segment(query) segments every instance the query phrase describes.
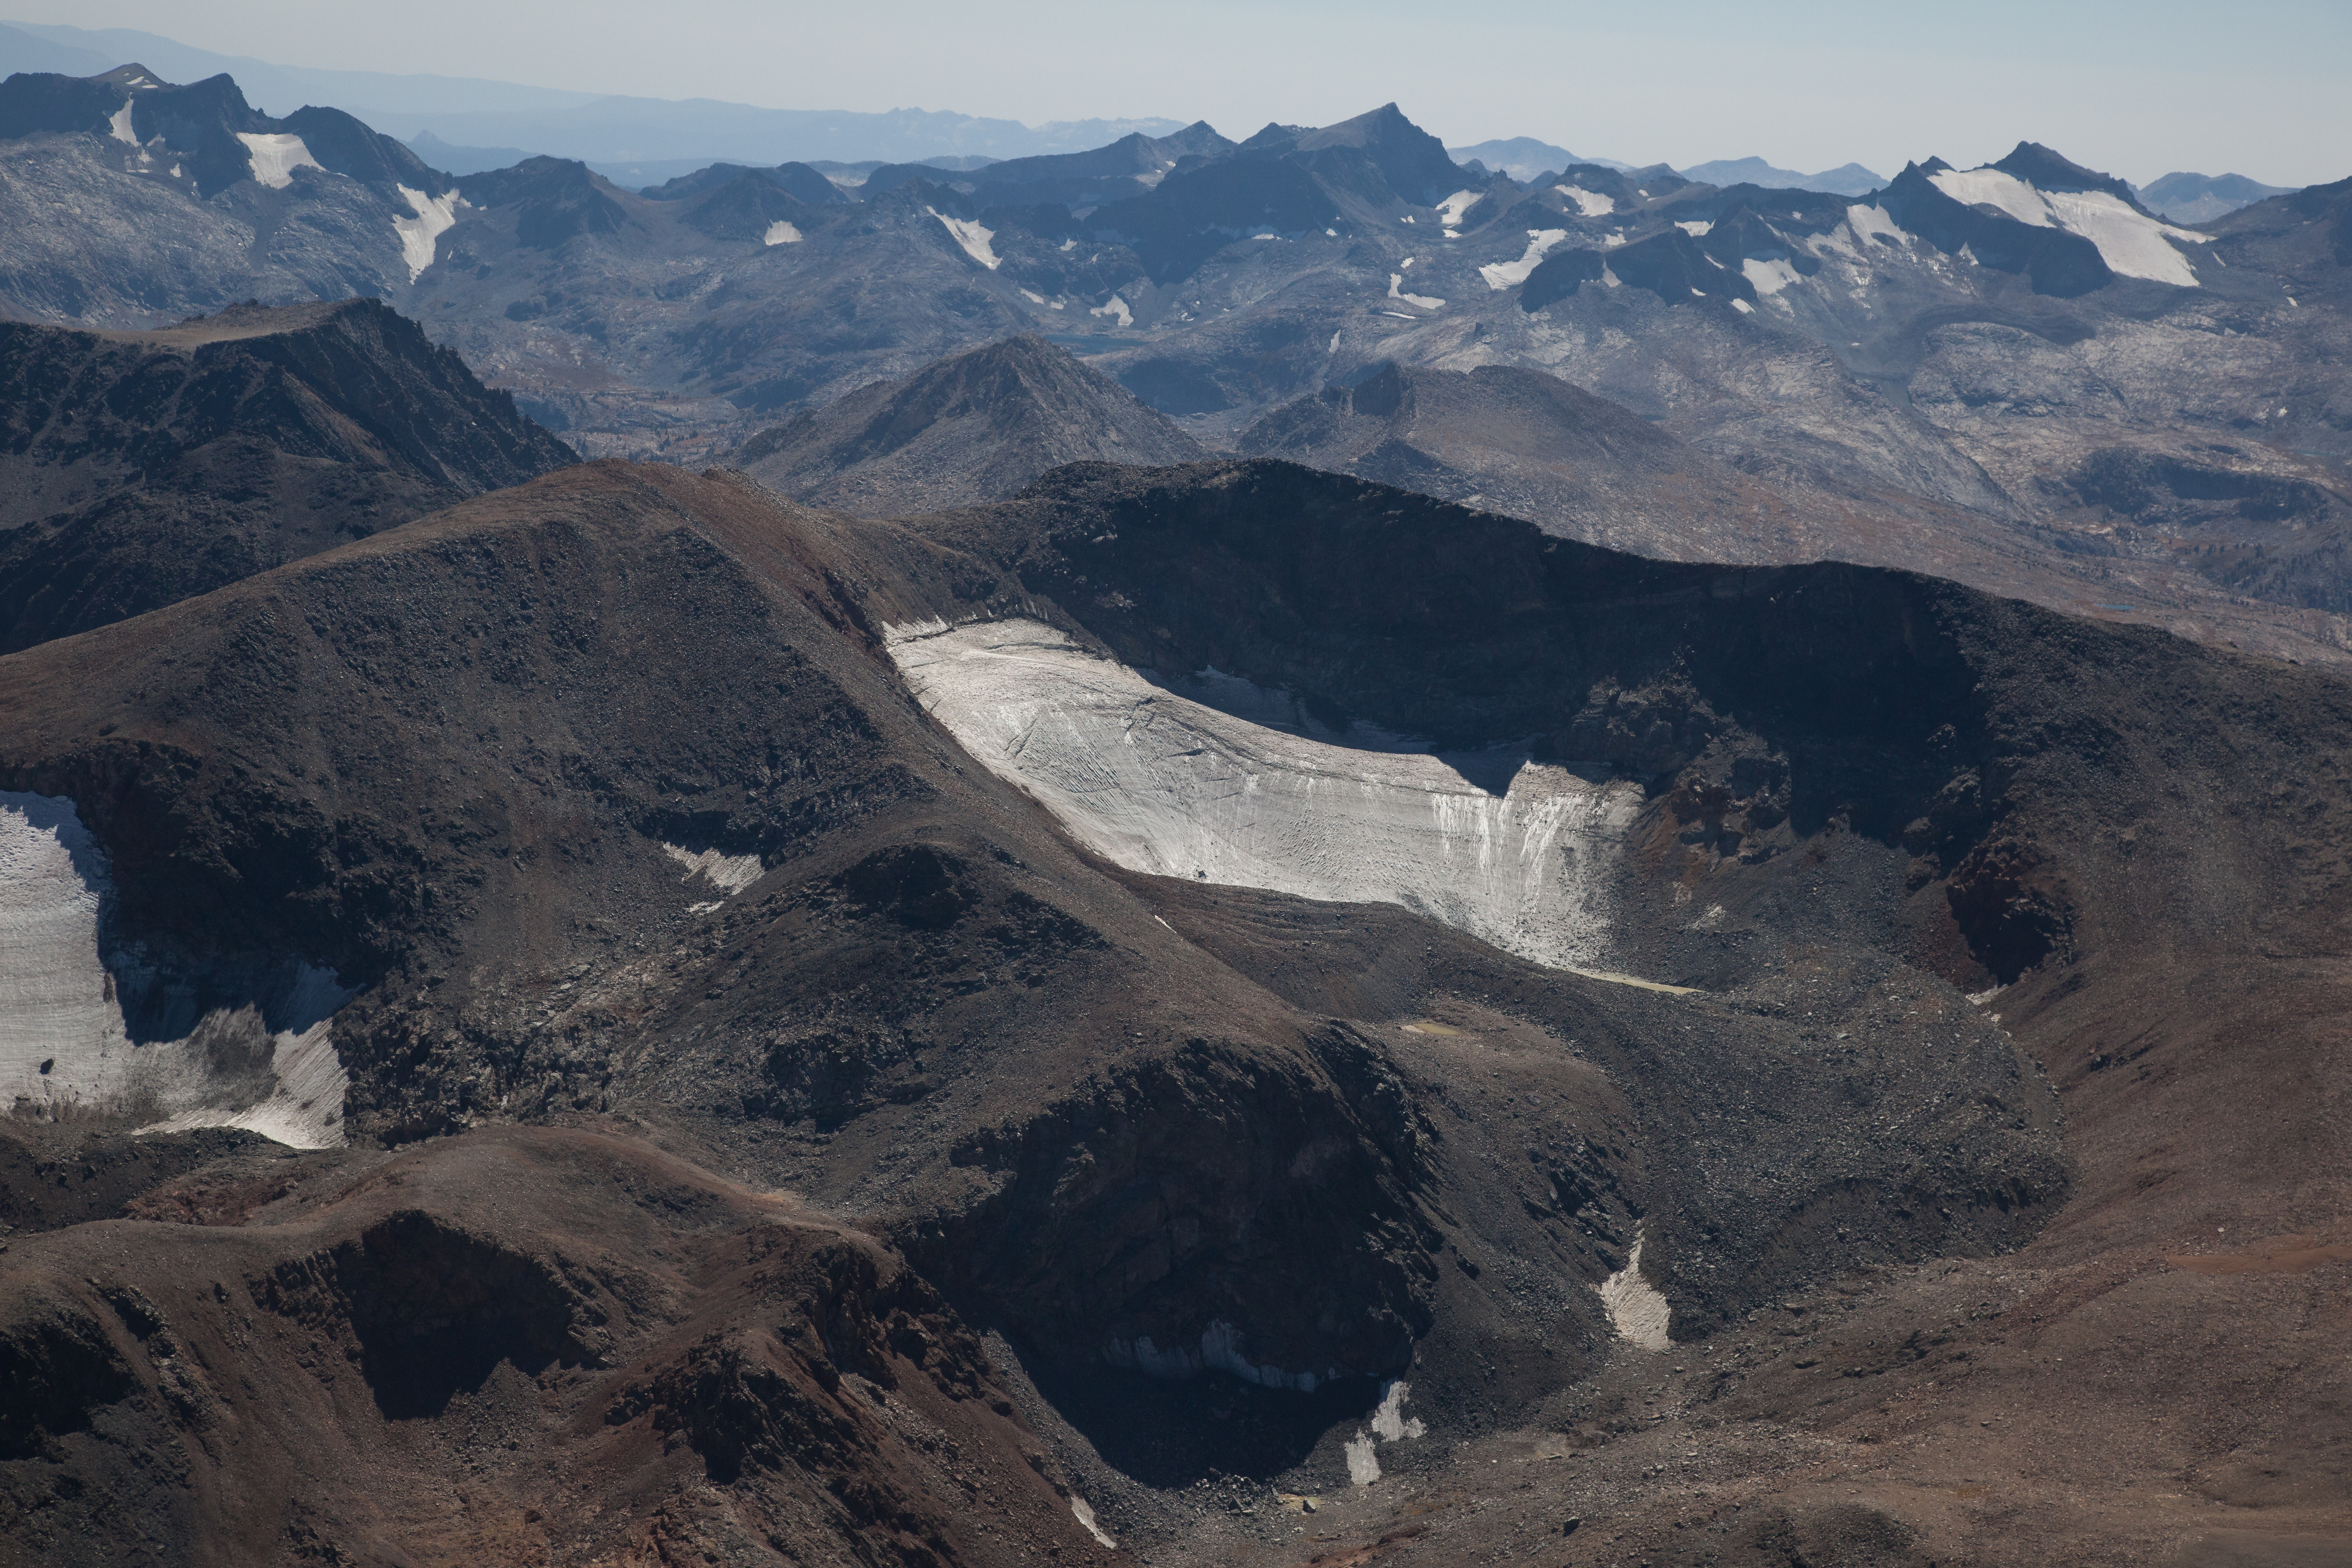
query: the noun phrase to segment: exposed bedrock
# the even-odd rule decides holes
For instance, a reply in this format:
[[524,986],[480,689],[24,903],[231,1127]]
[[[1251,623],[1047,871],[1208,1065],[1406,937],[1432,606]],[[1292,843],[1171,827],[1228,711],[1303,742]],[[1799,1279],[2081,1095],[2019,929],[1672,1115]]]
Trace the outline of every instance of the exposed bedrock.
[[904,1239],[917,1264],[948,1283],[976,1288],[1013,1321],[1076,1360],[1099,1359],[1163,1376],[1219,1369],[1263,1384],[1309,1391],[1325,1382],[1402,1369],[1431,1321],[1436,1236],[1411,1202],[1431,1181],[1427,1132],[1381,1053],[1343,1026],[1332,1025],[1292,1052],[1195,1037],[1168,1054],[1118,1069],[1018,1125],[966,1133],[949,1157],[982,1184],[983,1196],[951,1220],[916,1226]]
[[[544,1558],[677,1554],[693,1542],[751,1535],[864,1563],[1010,1563],[999,1531],[1070,1550],[1087,1541],[1067,1482],[1024,1428],[977,1340],[924,1279],[870,1236],[794,1215],[633,1141],[550,1130],[500,1129],[406,1151],[314,1154],[264,1221],[225,1225],[109,1223],[16,1239],[0,1299],[0,1511],[9,1559],[74,1564],[113,1560],[112,1528],[130,1511],[160,1556],[202,1565],[307,1558],[321,1542],[361,1562],[447,1561],[477,1535],[426,1498],[463,1484]],[[985,1466],[992,1473],[985,1526],[966,1485]]]

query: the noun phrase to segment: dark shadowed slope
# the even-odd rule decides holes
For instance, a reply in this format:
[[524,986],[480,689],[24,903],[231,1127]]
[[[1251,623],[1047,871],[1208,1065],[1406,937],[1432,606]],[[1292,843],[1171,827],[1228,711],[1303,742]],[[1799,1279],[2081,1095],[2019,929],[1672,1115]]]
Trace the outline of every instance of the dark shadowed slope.
[[875,515],[900,515],[1004,499],[1056,466],[1087,460],[1151,466],[1192,461],[1203,455],[1194,441],[1121,387],[1041,338],[1023,335],[939,362],[900,381],[876,383],[752,438],[733,459],[772,489],[799,500]]
[[173,328],[134,334],[0,323],[0,652],[140,614],[572,462],[571,450],[517,412],[509,394],[486,390],[457,355],[431,344],[418,327],[373,300],[331,305],[233,309]]

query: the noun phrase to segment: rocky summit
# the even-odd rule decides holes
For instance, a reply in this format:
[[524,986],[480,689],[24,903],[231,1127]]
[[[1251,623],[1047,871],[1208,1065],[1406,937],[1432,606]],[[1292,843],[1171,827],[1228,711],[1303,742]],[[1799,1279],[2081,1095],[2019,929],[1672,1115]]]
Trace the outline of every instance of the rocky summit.
[[2344,1304],[2352,723],[2344,555],[2347,189],[2175,174],[2144,188],[2032,141],[1981,166],[1624,165],[1522,136],[1449,150],[1393,103],[1327,127],[1152,122],[1096,148],[998,159],[890,143],[625,172],[536,152],[446,174],[340,110],[263,115],[228,76],[179,85],[130,64],[0,82],[0,1563],[1393,1565],[2315,1568],[2352,1543]]

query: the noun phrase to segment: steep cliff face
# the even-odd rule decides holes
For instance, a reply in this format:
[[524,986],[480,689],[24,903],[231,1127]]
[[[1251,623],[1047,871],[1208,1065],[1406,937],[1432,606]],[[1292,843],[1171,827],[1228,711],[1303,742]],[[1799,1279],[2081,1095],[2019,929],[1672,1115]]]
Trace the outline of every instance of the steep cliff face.
[[104,333],[0,323],[0,649],[11,651],[156,608],[573,461],[571,451],[516,411],[510,395],[487,390],[455,354],[432,345],[417,326],[373,300],[277,309],[239,307],[155,332]]

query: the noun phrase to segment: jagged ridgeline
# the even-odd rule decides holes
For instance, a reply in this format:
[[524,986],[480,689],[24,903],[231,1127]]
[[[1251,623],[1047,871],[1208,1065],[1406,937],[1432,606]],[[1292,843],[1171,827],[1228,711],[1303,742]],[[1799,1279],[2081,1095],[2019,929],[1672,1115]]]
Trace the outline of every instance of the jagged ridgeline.
[[[178,88],[132,67],[91,79],[22,76],[0,89],[0,301],[16,316],[102,328],[152,327],[253,298],[274,303],[373,293],[419,318],[583,450],[707,463],[809,416],[767,472],[792,493],[886,512],[994,498],[1058,458],[1118,458],[1135,419],[1091,391],[1032,421],[1022,460],[975,466],[952,454],[984,426],[915,400],[882,414],[879,392],[982,347],[1034,333],[1067,349],[1203,447],[1272,452],[1268,420],[1379,373],[1528,372],[1606,400],[1683,445],[1663,468],[1650,442],[1563,443],[1560,418],[1592,429],[1591,411],[1489,378],[1471,399],[1417,395],[1443,428],[1479,401],[1495,416],[1478,442],[1403,423],[1361,450],[1287,432],[1284,450],[1311,461],[1525,516],[1574,537],[1653,552],[1771,562],[1836,558],[1932,569],[1994,591],[2307,660],[2346,660],[2346,442],[2328,379],[2344,331],[2343,184],[2267,196],[2192,225],[2117,179],[2031,142],[1977,169],[1925,157],[1883,183],[1725,163],[1682,174],[1574,161],[1463,166],[1392,104],[1325,128],[1271,126],[1236,141],[1204,124],[1050,157],[865,165],[718,163],[632,192],[578,162],[542,156],[450,179],[346,116],[257,116],[226,78]],[[1094,433],[1045,438],[1065,416]],[[2118,486],[2116,473],[2179,478]]]

